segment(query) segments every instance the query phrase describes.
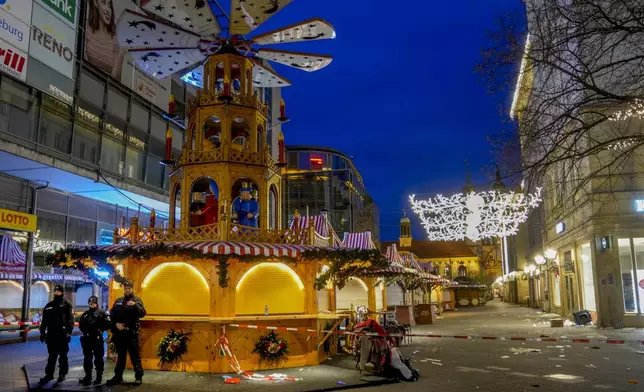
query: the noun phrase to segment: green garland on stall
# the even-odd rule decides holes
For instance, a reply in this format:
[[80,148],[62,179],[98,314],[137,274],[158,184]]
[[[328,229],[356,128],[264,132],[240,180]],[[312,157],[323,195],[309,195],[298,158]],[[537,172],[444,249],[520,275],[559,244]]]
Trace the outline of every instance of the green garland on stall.
[[278,336],[273,330],[266,335],[261,336],[256,343],[252,353],[257,353],[260,357],[261,360],[265,360],[271,362],[275,362],[285,358],[289,351],[287,341]]
[[[223,288],[227,287],[229,282],[228,269],[230,259],[235,259],[241,262],[252,263],[258,262],[260,258],[268,259],[295,264],[299,261],[325,260],[330,268],[315,279],[315,288],[319,290],[325,287],[329,281],[333,281],[338,288],[342,288],[350,277],[363,276],[381,276],[380,269],[385,269],[389,265],[388,261],[378,249],[367,250],[336,248],[320,248],[302,251],[300,260],[290,257],[278,257],[250,255],[219,255],[211,253],[205,254],[201,251],[194,249],[187,249],[163,243],[156,243],[152,245],[135,248],[129,246],[113,251],[108,251],[95,247],[61,249],[46,260],[49,265],[79,269],[91,275],[89,269],[94,268],[100,268],[106,270],[117,282],[122,283],[127,279],[119,275],[112,264],[108,263],[108,259],[114,261],[131,258],[141,261],[159,256],[174,257],[185,260],[198,259],[209,259],[216,260],[219,278],[219,285]],[[96,265],[88,267],[84,261],[89,259],[95,261]]]
[[182,356],[186,354],[188,350],[188,343],[190,339],[191,332],[177,331],[173,329],[170,329],[167,335],[162,338],[157,347],[157,356],[160,358],[159,365],[168,364],[172,364],[182,359]]

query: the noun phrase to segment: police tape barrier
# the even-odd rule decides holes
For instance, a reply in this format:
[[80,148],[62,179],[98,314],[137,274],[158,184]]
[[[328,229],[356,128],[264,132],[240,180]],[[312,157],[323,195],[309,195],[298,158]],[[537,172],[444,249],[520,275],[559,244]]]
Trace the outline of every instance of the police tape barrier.
[[[1,324],[0,322],[0,326],[22,326],[24,325],[37,326],[41,324],[40,322],[2,322]],[[74,326],[77,327],[79,326],[79,323],[74,323]]]
[[394,333],[386,334],[371,332],[361,332],[359,333],[341,330],[337,331],[322,330],[318,331],[312,329],[276,326],[253,325],[241,324],[229,324],[230,327],[244,329],[262,329],[280,331],[305,332],[312,334],[325,334],[332,333],[338,335],[373,336],[392,337],[418,337],[448,339],[470,340],[503,341],[536,342],[555,343],[609,344],[620,345],[629,344],[644,345],[644,340],[597,339],[595,338],[571,338],[563,337],[559,338],[541,337],[508,337],[486,336],[458,335],[447,335],[427,333],[408,333],[410,334]]

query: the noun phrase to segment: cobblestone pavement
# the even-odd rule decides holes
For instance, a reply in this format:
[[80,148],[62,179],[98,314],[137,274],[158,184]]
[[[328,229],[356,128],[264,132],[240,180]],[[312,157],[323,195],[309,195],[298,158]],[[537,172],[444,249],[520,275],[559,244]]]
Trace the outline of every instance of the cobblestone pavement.
[[[414,383],[405,383],[373,388],[378,390],[423,391],[459,392],[470,391],[587,391],[591,390],[628,391],[644,391],[644,354],[644,347],[627,345],[504,341],[493,341],[423,338],[416,337],[402,348],[403,352],[412,358],[412,364],[421,371],[421,381]],[[434,325],[414,327],[413,332],[439,334],[510,337],[537,337],[600,338],[634,340],[644,340],[644,329],[628,329],[616,330],[591,327],[573,327],[549,328],[549,320],[552,316],[530,309],[494,301],[483,307],[466,309],[448,313]],[[46,347],[38,342],[0,345],[0,392],[23,392],[27,386],[21,368],[24,363],[44,360],[46,356]],[[78,338],[73,338],[70,353],[70,359],[81,355]]]
[[[484,391],[592,391],[597,390],[620,391],[644,391],[644,346],[628,345],[504,341],[413,338],[413,342],[403,347],[403,352],[412,358],[412,364],[421,372],[421,380],[416,383],[395,384],[396,391],[439,391],[443,392]],[[619,330],[578,327],[550,328],[547,322],[554,315],[548,315],[526,308],[493,301],[486,306],[448,313],[434,325],[414,327],[414,333],[518,337],[533,337],[602,338],[630,340],[644,340],[644,329],[627,329]],[[393,386],[370,388],[370,390],[384,390]]]

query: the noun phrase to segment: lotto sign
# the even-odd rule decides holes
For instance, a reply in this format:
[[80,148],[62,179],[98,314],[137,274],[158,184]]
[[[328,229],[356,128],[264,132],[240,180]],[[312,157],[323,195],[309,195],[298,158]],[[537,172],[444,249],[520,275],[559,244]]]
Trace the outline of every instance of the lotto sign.
[[9,210],[0,209],[0,228],[14,230],[31,232],[35,232],[37,227],[37,216],[18,212]]
[[0,71],[4,72],[22,81],[26,81],[27,59],[27,55],[23,52],[12,46],[0,40]]

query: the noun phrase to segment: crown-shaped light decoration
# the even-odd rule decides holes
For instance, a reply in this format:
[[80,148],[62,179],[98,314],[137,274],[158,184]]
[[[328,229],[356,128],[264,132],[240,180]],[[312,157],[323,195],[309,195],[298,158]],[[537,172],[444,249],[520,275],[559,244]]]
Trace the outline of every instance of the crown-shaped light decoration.
[[537,188],[535,193],[529,194],[510,192],[489,191],[477,193],[473,192],[466,194],[461,193],[446,197],[439,194],[434,198],[426,200],[415,200],[415,194],[409,197],[412,209],[421,218],[421,223],[426,231],[430,241],[449,241],[469,239],[475,241],[487,238],[512,236],[518,232],[518,226],[527,220],[529,212],[539,206],[541,189]]

